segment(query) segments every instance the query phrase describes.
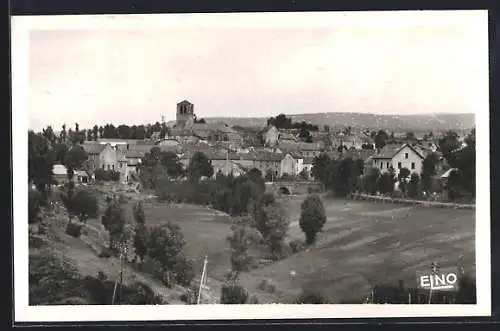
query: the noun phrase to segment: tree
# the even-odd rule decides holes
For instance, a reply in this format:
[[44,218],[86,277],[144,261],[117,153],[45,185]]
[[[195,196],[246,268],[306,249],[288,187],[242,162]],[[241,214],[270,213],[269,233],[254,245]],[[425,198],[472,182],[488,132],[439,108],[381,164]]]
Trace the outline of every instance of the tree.
[[385,172],[380,176],[378,186],[379,191],[383,194],[392,194],[394,190],[394,179],[395,179],[393,174],[389,172]]
[[316,291],[307,290],[303,290],[298,298],[295,303],[298,304],[325,304],[329,303],[327,301],[322,294]]
[[263,193],[258,200],[251,205],[251,214],[253,218],[255,228],[261,233],[264,240],[268,242],[272,254],[278,254],[281,247],[281,244],[286,236],[290,222],[286,213],[282,205],[278,203],[272,193]]
[[176,178],[182,175],[183,174],[183,170],[182,166],[178,157],[174,152],[168,151],[166,152],[162,152],[160,157],[160,161],[161,163],[166,169],[167,174],[171,177]]
[[136,203],[133,208],[133,212],[134,218],[137,224],[145,224],[145,214],[142,201],[140,201]]
[[221,289],[220,304],[245,304],[247,301],[249,296],[247,291],[242,287],[238,280],[237,275],[229,275],[227,279],[223,285]]
[[312,142],[312,137],[310,133],[307,129],[303,127],[303,128],[300,129],[299,136],[300,139],[306,142]]
[[360,158],[357,158],[355,162],[355,167],[357,175],[357,176],[362,175],[363,175],[364,171],[364,160]]
[[448,196],[450,200],[458,199],[461,195],[461,191],[463,187],[463,176],[462,172],[458,169],[457,170],[453,170],[450,172],[446,186],[446,188],[448,192]]
[[401,168],[398,175],[399,186],[404,195],[405,193],[406,195],[406,188],[407,180],[411,173],[409,169],[405,168]]
[[250,245],[254,243],[259,243],[262,238],[261,234],[254,228],[252,228],[247,225],[232,225],[232,234],[227,237],[231,250],[231,262],[232,270],[236,272],[247,271],[250,269],[250,265],[254,258],[248,254],[248,250]]
[[126,220],[124,207],[122,198],[115,196],[107,199],[107,207],[104,213],[101,218],[102,223],[105,228],[109,234],[109,248],[113,250],[115,247],[115,243],[123,238],[124,234]]
[[416,138],[414,133],[412,132],[407,132],[406,135],[406,140],[410,142],[416,141]]
[[439,149],[443,155],[444,158],[451,164],[453,152],[457,150],[460,146],[461,145],[458,138],[458,134],[453,131],[449,131],[444,134],[442,138],[440,138],[438,142],[439,144]]
[[475,130],[471,130],[473,131],[467,136],[465,140],[466,146],[460,150],[455,152],[453,156],[450,159],[450,166],[456,168],[460,169],[462,176],[462,182],[463,188],[470,192],[474,197],[475,195],[476,161],[475,134]]
[[326,185],[327,180],[328,176],[327,172],[327,168],[331,161],[330,157],[326,154],[322,153],[314,158],[312,163],[311,174],[315,179]]
[[380,171],[377,167],[372,167],[368,173],[364,175],[363,180],[363,186],[366,193],[374,195],[377,191],[378,189],[378,184],[380,177]]
[[389,137],[385,131],[383,130],[379,130],[377,134],[375,135],[374,140],[375,144],[375,148],[379,150],[383,148],[386,144],[389,139]]
[[81,222],[85,222],[89,218],[94,218],[98,216],[98,204],[96,196],[90,192],[86,190],[78,190],[74,195],[70,197],[71,200],[65,203],[67,209],[69,213],[76,216]]
[[265,182],[263,178],[262,172],[258,169],[256,168],[251,168],[246,174],[247,178],[257,185],[261,192],[264,192],[265,190]]
[[439,156],[435,153],[431,153],[427,155],[423,161],[422,166],[421,178],[423,189],[427,192],[425,193],[429,194],[432,186],[432,178],[436,173],[436,168],[439,161]]
[[348,157],[342,159],[338,161],[333,161],[327,171],[329,172],[329,178],[328,185],[334,192],[336,196],[340,197],[344,197],[350,194],[354,191],[357,175],[357,171],[355,163],[352,158]]
[[299,177],[304,180],[308,180],[309,178],[309,173],[307,169],[308,168],[303,168],[299,174]]
[[68,173],[68,179],[73,180],[74,170],[75,170],[83,166],[84,162],[88,159],[88,155],[82,147],[77,145],[71,148],[66,154],[64,160],[64,165],[66,166]]
[[49,149],[48,142],[42,135],[36,134],[32,131],[28,131],[28,175],[29,181],[33,183],[38,191],[42,194],[42,203],[45,203],[50,193],[50,186],[55,183],[52,170],[55,160],[54,154]]
[[420,189],[419,191],[420,176],[416,173],[412,173],[408,187],[408,196],[411,198],[417,198],[419,195]]
[[208,177],[212,177],[214,171],[209,159],[207,157],[203,152],[195,152],[191,159],[187,168],[187,175],[189,180],[193,182],[198,182],[202,176]]
[[42,194],[38,191],[31,189],[29,189],[28,200],[28,221],[30,224],[39,222],[39,215],[43,202],[43,198]]
[[304,233],[306,237],[306,243],[310,245],[314,243],[316,238],[317,233],[321,231],[326,221],[326,215],[324,207],[322,202],[318,195],[310,195],[305,199],[301,205],[301,211],[299,223],[301,229]]
[[146,240],[147,254],[149,257],[160,262],[165,271],[173,269],[185,245],[184,237],[179,226],[171,222],[167,222],[166,224],[149,228],[147,232]]

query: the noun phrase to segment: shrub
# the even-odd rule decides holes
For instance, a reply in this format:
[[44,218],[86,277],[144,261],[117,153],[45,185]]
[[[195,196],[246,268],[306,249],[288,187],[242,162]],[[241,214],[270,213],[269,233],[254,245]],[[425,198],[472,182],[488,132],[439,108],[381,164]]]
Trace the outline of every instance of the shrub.
[[295,303],[298,304],[324,304],[328,303],[325,297],[324,297],[317,291],[307,290],[303,290],[301,294],[299,296]]
[[290,241],[289,245],[293,253],[297,253],[303,250],[304,248],[304,243],[302,240],[298,239],[293,239],[295,240]]
[[174,269],[175,279],[177,283],[183,286],[187,286],[191,284],[192,280],[195,278],[196,274],[195,274],[192,261],[184,257],[179,257],[174,267]]
[[39,216],[41,205],[42,207],[43,198],[42,194],[35,190],[31,189],[29,190],[28,203],[28,221],[30,224],[39,222],[40,218]]
[[72,223],[68,223],[66,229],[66,234],[76,238],[78,238],[81,236],[82,230],[82,226],[78,224]]
[[221,304],[245,304],[248,299],[248,292],[239,284],[237,280],[233,280],[225,283],[222,287],[221,292],[221,296],[220,298]]
[[155,278],[161,281],[163,281],[165,277],[164,270],[160,262],[148,256],[146,256],[140,266],[141,270],[144,272],[149,274]]
[[305,199],[301,205],[301,211],[299,224],[301,229],[305,234],[307,244],[311,244],[315,242],[316,237],[317,233],[321,231],[326,221],[326,215],[324,207],[322,202],[318,195],[310,195]]
[[259,302],[258,298],[254,295],[252,296],[251,296],[249,300],[249,304],[259,304]]
[[258,288],[259,290],[264,291],[268,293],[275,293],[276,289],[276,285],[274,284],[270,281],[266,279],[264,280],[263,280],[259,283]]
[[97,181],[115,181],[113,182],[119,181],[120,177],[120,172],[112,170],[96,169],[94,174]]
[[184,302],[189,305],[192,305],[197,303],[198,293],[198,288],[196,287],[192,287],[189,289],[184,293],[180,295],[180,300]]

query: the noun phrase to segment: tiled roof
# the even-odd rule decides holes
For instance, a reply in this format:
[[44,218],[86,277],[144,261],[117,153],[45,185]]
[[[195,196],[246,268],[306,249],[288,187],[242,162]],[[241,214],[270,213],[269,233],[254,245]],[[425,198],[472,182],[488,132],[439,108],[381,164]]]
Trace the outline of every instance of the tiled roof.
[[422,155],[422,151],[408,144],[402,144],[404,145],[398,147],[394,146],[387,146],[383,148],[381,152],[373,157],[373,158],[378,159],[392,159],[400,150],[406,146],[407,146],[412,149],[419,155],[424,158],[424,155]]

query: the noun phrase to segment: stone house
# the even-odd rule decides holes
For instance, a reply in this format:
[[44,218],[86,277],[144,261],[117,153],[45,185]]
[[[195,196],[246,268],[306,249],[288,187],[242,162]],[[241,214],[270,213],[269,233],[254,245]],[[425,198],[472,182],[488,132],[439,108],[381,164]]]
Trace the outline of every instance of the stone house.
[[281,161],[280,166],[280,177],[283,177],[284,175],[297,176],[302,170],[303,162],[303,158],[300,154],[291,152],[287,153]]
[[412,173],[420,174],[422,170],[422,163],[424,159],[424,156],[421,151],[409,144],[406,143],[401,146],[396,148],[392,147],[385,148],[379,153],[373,156],[373,166],[379,168],[381,173],[387,172],[391,167],[395,170],[396,176],[401,168],[407,168]]
[[277,145],[279,141],[280,133],[280,132],[274,125],[270,125],[265,133],[264,138],[266,148],[267,147],[273,147]]

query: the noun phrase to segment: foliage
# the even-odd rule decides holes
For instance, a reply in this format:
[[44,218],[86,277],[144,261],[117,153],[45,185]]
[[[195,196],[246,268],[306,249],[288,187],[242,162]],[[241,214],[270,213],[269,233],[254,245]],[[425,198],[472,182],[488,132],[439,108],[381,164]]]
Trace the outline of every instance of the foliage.
[[423,189],[429,194],[432,187],[432,178],[436,173],[437,169],[437,165],[439,161],[439,156],[435,153],[431,153],[427,155],[423,161],[422,166],[421,178],[422,184]]
[[29,189],[28,196],[28,220],[29,224],[36,223],[40,220],[39,215],[41,208],[43,204],[43,198],[42,194],[38,191],[31,189]]
[[420,176],[416,173],[412,173],[410,179],[410,181],[408,187],[408,196],[411,198],[418,198],[420,194]]
[[255,183],[261,192],[264,192],[265,190],[265,181],[264,181],[262,172],[258,169],[256,168],[252,168],[246,173],[246,177],[250,180]]
[[376,194],[380,177],[380,171],[377,167],[372,167],[368,173],[363,176],[363,187],[365,191],[369,194]]
[[98,204],[96,196],[87,190],[79,190],[72,195],[63,195],[63,201],[68,213],[77,217],[81,222],[85,222],[89,218],[96,218],[98,215]]
[[297,299],[295,303],[298,304],[326,304],[328,303],[325,297],[318,292],[317,291],[307,290],[303,290],[302,292]]
[[145,214],[142,201],[138,201],[133,207],[133,211],[134,219],[135,220],[137,224],[145,224]]
[[36,134],[32,131],[28,131],[28,180],[33,183],[38,191],[42,194],[42,203],[44,204],[50,193],[50,185],[55,183],[52,170],[55,163],[55,155],[49,148],[48,142],[44,136],[39,134]]
[[381,194],[392,194],[394,190],[394,186],[395,180],[394,174],[390,172],[385,172],[380,176],[378,184],[378,188]]
[[208,158],[204,153],[200,152],[195,152],[191,159],[187,168],[187,175],[189,180],[193,182],[199,182],[200,178],[204,176],[210,178],[214,173],[213,167],[210,162]]
[[405,168],[401,168],[399,171],[398,175],[399,187],[403,193],[404,194],[406,194],[407,188],[406,189],[407,184],[407,180],[411,173],[409,169]]
[[263,193],[251,206],[251,212],[254,222],[254,226],[262,235],[265,241],[268,242],[272,253],[278,252],[281,248],[280,244],[286,236],[290,222],[290,221],[286,212],[281,204],[277,202],[273,194],[269,193]]
[[80,224],[68,223],[65,232],[66,234],[76,238],[80,237],[82,232],[82,227]]
[[458,138],[458,134],[457,133],[452,131],[449,131],[444,134],[442,138],[440,138],[438,143],[439,145],[439,150],[448,161],[452,156],[452,155],[460,146],[461,145]]
[[378,150],[382,149],[386,144],[389,139],[388,133],[383,130],[379,130],[375,136],[374,137],[375,148]]
[[133,243],[136,256],[137,257],[139,257],[143,262],[147,252],[146,242],[147,236],[147,231],[146,227],[144,223],[140,223],[138,222],[135,227],[135,229],[133,237]]
[[74,170],[80,168],[88,158],[88,154],[85,151],[82,146],[74,145],[66,154],[64,158],[64,165],[66,166],[68,173],[68,179],[73,180]]
[[193,266],[193,261],[183,256],[178,256],[173,268],[174,276],[175,274],[175,279],[177,283],[183,286],[189,286],[195,277],[196,275]]
[[166,152],[162,152],[160,156],[160,161],[163,166],[164,166],[169,177],[175,178],[179,177],[183,174],[183,170],[182,165],[178,157],[174,152],[168,151]]
[[164,225],[162,225],[148,228],[146,239],[147,256],[160,262],[162,266],[165,270],[172,270],[175,266],[182,251],[185,245],[184,237],[179,226],[171,222],[168,222]]
[[99,169],[101,168],[95,170],[94,175],[96,180],[101,181],[113,181],[115,182],[119,181],[120,177],[120,171],[110,170]]
[[107,199],[107,206],[105,211],[101,218],[102,223],[105,228],[109,234],[109,249],[115,249],[115,243],[123,238],[124,234],[126,218],[123,204],[124,202],[121,197],[114,196]]
[[231,264],[233,271],[241,272],[242,271],[248,271],[254,258],[248,254],[248,250],[250,245],[254,243],[259,243],[262,238],[260,234],[256,229],[252,228],[247,225],[232,225],[232,233],[227,239],[230,245],[231,251]]
[[243,288],[236,277],[228,278],[221,288],[220,304],[245,304],[247,301],[249,296],[247,291]]
[[304,121],[303,121],[299,123],[298,122],[292,123],[292,119],[291,118],[287,118],[285,114],[279,114],[279,115],[275,117],[271,117],[267,120],[267,124],[268,126],[273,125],[277,128],[280,129],[302,129],[312,131],[318,131],[319,127],[316,125],[311,124]]
[[348,157],[338,160],[333,160],[327,170],[329,176],[327,186],[334,192],[336,196],[340,197],[344,197],[353,193],[355,189],[359,173],[355,163],[352,158]]
[[446,186],[446,188],[448,192],[448,196],[450,200],[454,200],[455,199],[460,198],[462,189],[463,189],[463,182],[464,180],[462,172],[458,169],[457,170],[453,170],[450,172]]
[[299,223],[301,229],[304,233],[306,237],[306,243],[310,245],[314,243],[316,238],[317,233],[321,231],[326,221],[326,215],[324,207],[322,202],[318,195],[311,195],[306,197],[301,206],[301,211]]
[[289,245],[292,251],[292,253],[297,253],[303,250],[304,248],[304,243],[302,240],[298,239],[293,239],[295,240],[290,241]]
[[327,182],[328,175],[327,172],[327,168],[329,164],[330,164],[332,160],[330,158],[327,154],[322,153],[314,158],[313,161],[311,171],[311,175],[317,180],[324,184]]

